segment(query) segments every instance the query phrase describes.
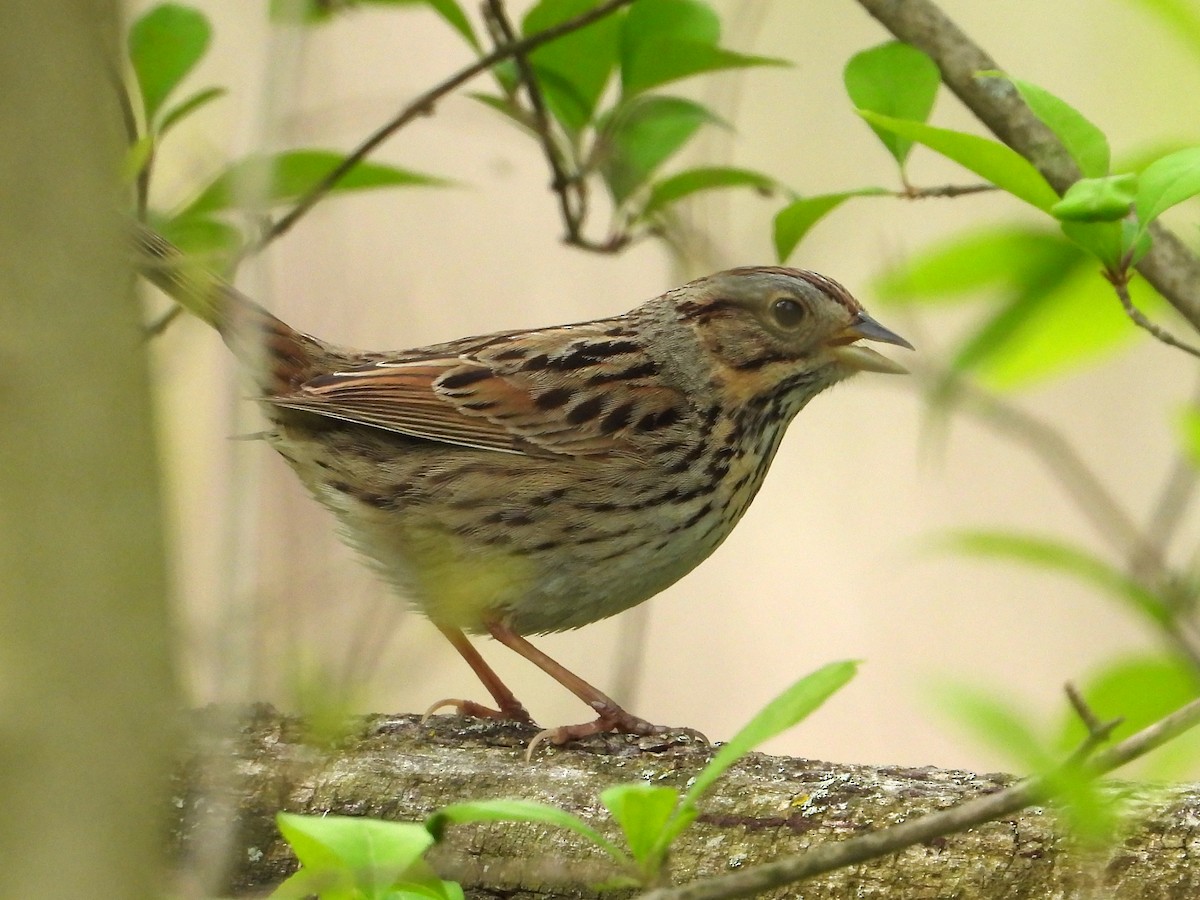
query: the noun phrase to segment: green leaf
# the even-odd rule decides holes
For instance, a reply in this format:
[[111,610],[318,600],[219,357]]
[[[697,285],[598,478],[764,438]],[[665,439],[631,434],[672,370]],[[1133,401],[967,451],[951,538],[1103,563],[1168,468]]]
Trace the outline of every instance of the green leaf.
[[1169,621],[1170,613],[1160,597],[1144,588],[1118,568],[1088,552],[1051,537],[1006,532],[965,530],[951,533],[942,542],[946,548],[959,553],[1022,563],[1069,575],[1121,601],[1143,615],[1160,624]]
[[[248,198],[272,205],[290,202],[304,195],[320,183],[345,157],[335,151],[297,150],[270,155],[249,157],[232,164],[200,193],[181,215],[190,217],[236,207]],[[360,162],[330,190],[336,192],[398,186],[444,186],[450,183],[435,177],[378,163]]]
[[951,159],[1005,191],[1043,211],[1048,211],[1059,197],[1033,165],[1010,148],[1002,144],[974,135],[880,115],[866,110],[858,110],[859,114],[869,123],[921,143]]
[[[598,101],[602,95],[617,61],[619,20],[617,16],[607,16],[593,23],[538,48],[528,56],[550,111],[561,124],[571,132],[578,132],[592,121]],[[522,32],[526,37],[543,31],[588,11],[596,5],[595,0],[540,0],[525,17],[522,23]]]
[[1131,210],[1137,189],[1137,175],[1130,173],[1095,178],[1083,178],[1071,185],[1060,200],[1051,207],[1050,213],[1061,221],[1090,222],[1116,221],[1125,217]]
[[398,6],[424,5],[430,7],[458,32],[475,50],[482,49],[463,10],[455,0],[343,0],[337,3],[326,0],[269,0],[269,18],[275,22],[305,25],[317,24],[329,21],[337,14],[357,5]]
[[310,872],[309,878],[332,874],[340,880],[348,878],[350,884],[378,892],[395,884],[403,874],[421,863],[421,857],[434,842],[433,836],[420,825],[344,816],[303,816],[280,812],[276,818],[279,829],[294,851],[302,866]]
[[787,60],[769,57],[744,54],[722,48],[693,42],[674,40],[653,40],[645,42],[643,55],[622,67],[622,89],[625,97],[631,97],[667,83],[715,71],[768,66],[791,66]]
[[779,183],[769,176],[752,170],[727,167],[698,167],[675,174],[652,185],[648,199],[642,209],[639,217],[644,218],[652,215],[690,195],[703,191],[721,188],[748,187],[764,195],[768,195],[780,189]]
[[163,220],[152,219],[154,228],[183,252],[188,259],[213,271],[226,272],[229,264],[243,244],[244,239],[240,230],[224,222],[204,216],[181,216]]
[[854,677],[858,666],[857,661],[842,661],[829,664],[801,678],[773,700],[757,714],[729,741],[725,743],[704,769],[698,774],[683,801],[685,807],[693,807],[696,802],[726,770],[757,746],[793,727],[813,712]]
[[1200,193],[1200,147],[1189,147],[1161,158],[1150,164],[1140,173],[1136,201],[1137,213],[1142,229],[1168,209]]
[[883,189],[870,187],[851,191],[800,198],[785,206],[775,217],[773,224],[774,242],[778,261],[785,262],[808,232],[820,219],[829,214],[851,197],[880,195],[888,193]]
[[1034,114],[1057,136],[1076,163],[1085,178],[1101,178],[1109,173],[1110,159],[1110,149],[1104,133],[1088,119],[1063,100],[1046,90],[1030,82],[1009,77],[999,72],[983,72],[982,76],[1003,78],[1010,81]]
[[719,121],[708,109],[690,100],[663,96],[641,96],[617,109],[605,124],[597,145],[601,148],[598,166],[618,207],[646,183],[657,168],[680,149],[703,124]]
[[160,135],[166,134],[173,126],[212,101],[224,96],[227,92],[226,88],[218,87],[209,87],[195,92],[165,112],[162,116],[157,129]]
[[447,825],[477,822],[528,822],[553,825],[573,831],[602,849],[622,865],[629,865],[629,859],[619,848],[578,817],[554,807],[530,801],[496,800],[467,802],[449,805],[438,810],[426,820],[425,827],[439,842]]
[[[890,42],[856,53],[845,66],[843,78],[848,95],[857,108],[892,118],[924,122],[932,111],[940,81],[940,74],[936,65],[926,54],[905,43]],[[903,169],[913,143],[912,139],[871,123],[872,129]]]
[[960,300],[986,288],[1025,292],[1045,282],[1048,278],[1079,263],[1082,258],[1079,250],[1061,236],[1041,229],[1001,226],[963,234],[942,242],[885,271],[874,286],[874,294],[882,305],[900,306],[921,305]]
[[1178,421],[1179,434],[1184,448],[1195,468],[1200,469],[1200,410],[1193,406],[1189,406],[1184,409]]
[[146,120],[151,121],[167,97],[203,57],[211,38],[211,28],[206,17],[196,9],[175,3],[164,3],[152,8],[135,20],[129,31],[128,46],[130,61],[140,89]]
[[640,863],[654,867],[660,860],[655,858],[660,839],[680,800],[678,791],[670,787],[635,783],[617,785],[603,791],[600,796],[601,801],[621,828],[632,855]]
[[1130,218],[1113,222],[1084,222],[1060,221],[1062,231],[1071,241],[1103,263],[1106,269],[1116,271],[1124,267],[1127,255],[1131,264],[1137,262],[1149,248],[1151,242],[1148,234],[1140,228],[1139,223]]

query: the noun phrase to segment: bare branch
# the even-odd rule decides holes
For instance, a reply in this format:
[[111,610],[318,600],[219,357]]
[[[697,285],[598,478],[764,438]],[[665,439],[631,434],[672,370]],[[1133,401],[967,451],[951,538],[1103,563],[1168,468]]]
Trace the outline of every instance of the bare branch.
[[1128,272],[1124,271],[1119,273],[1106,271],[1103,276],[1112,284],[1124,310],[1131,320],[1161,342],[1200,358],[1200,350],[1176,338],[1162,327],[1152,321],[1134,305],[1128,291]]

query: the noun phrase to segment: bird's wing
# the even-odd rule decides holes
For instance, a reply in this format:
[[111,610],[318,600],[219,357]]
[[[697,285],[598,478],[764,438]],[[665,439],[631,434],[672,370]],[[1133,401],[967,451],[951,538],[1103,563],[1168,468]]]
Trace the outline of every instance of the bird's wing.
[[613,452],[633,452],[640,438],[661,430],[681,428],[691,409],[682,393],[660,383],[657,366],[634,337],[612,319],[578,325],[465,340],[407,353],[315,377],[290,393],[268,398],[273,404],[425,439],[474,448],[523,454],[583,456]]

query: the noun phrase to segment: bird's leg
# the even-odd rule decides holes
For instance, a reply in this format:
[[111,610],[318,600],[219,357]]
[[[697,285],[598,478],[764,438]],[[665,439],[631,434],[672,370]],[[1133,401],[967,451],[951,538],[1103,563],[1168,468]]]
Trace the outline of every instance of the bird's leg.
[[491,709],[473,701],[458,699],[445,699],[434,704],[424,713],[426,718],[441,708],[452,707],[460,714],[477,717],[510,720],[525,724],[535,724],[526,709],[483,658],[460,629],[437,625],[441,632],[467,662],[496,702],[499,709]]
[[494,621],[487,623],[488,631],[494,638],[533,663],[565,687],[598,713],[598,718],[593,722],[548,729],[536,736],[529,749],[529,754],[544,739],[558,745],[599,733],[612,732],[646,735],[665,733],[669,729],[651,723],[627,712],[611,698],[561,665],[502,623]]

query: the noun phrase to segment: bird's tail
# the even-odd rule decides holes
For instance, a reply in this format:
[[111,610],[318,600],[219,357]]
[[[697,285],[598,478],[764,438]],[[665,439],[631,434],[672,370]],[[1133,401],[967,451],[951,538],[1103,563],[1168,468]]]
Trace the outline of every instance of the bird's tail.
[[189,312],[215,328],[240,360],[256,373],[256,379],[267,396],[280,394],[309,377],[329,349],[312,337],[301,334],[248,297],[223,278],[187,256],[166,238],[147,226],[138,224],[136,234],[138,272]]

